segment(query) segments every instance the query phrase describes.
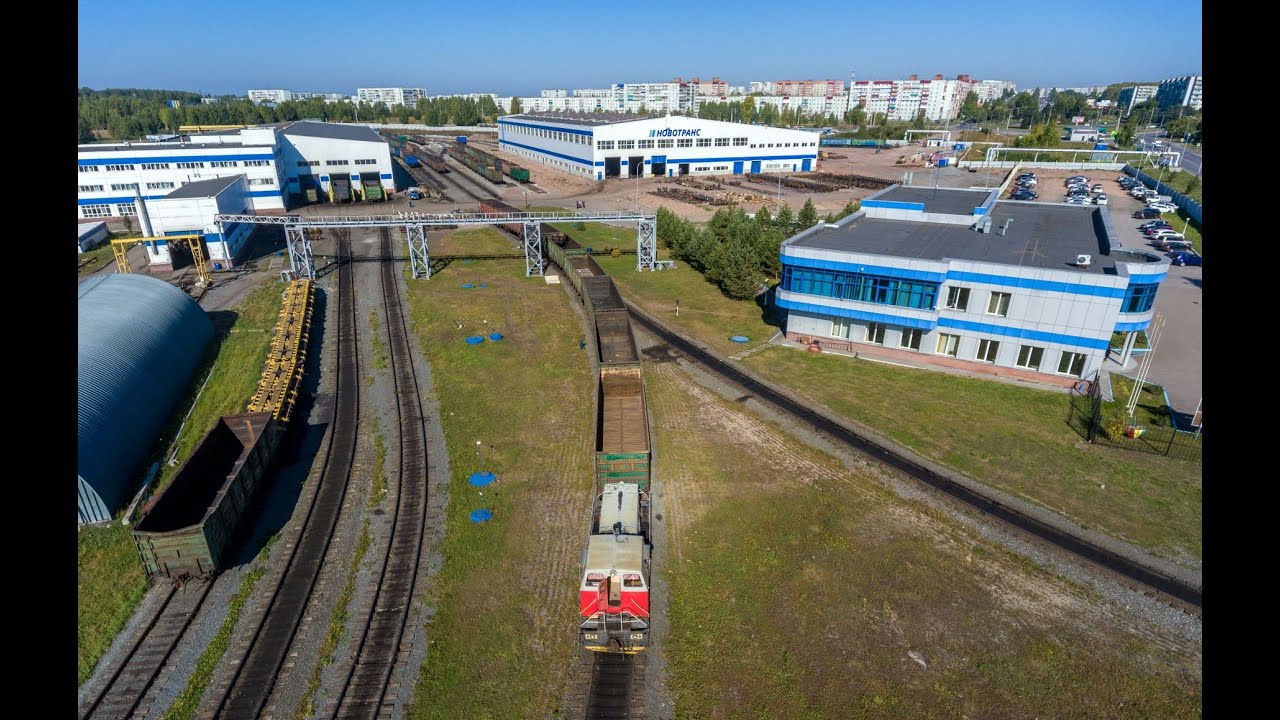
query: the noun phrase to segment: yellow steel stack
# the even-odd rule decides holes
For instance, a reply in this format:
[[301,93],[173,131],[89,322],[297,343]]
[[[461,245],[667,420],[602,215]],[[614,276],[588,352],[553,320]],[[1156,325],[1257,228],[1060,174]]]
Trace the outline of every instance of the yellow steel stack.
[[270,412],[282,425],[288,422],[295,405],[304,369],[313,309],[314,288],[310,279],[294,280],[288,285],[270,351],[257,389],[249,405],[248,412]]

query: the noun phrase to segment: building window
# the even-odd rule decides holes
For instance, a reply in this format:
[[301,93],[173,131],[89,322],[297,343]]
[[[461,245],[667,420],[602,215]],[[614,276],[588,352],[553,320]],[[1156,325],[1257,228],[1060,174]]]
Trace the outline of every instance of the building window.
[[850,331],[851,323],[846,319],[842,319],[838,318],[833,320],[830,335],[834,337],[845,339],[849,339],[850,335]]
[[177,162],[177,167],[181,169],[189,169],[204,168],[206,165],[202,162]]
[[650,139],[644,140],[639,140],[637,144],[637,149],[650,149],[654,147],[654,140]]
[[1120,312],[1127,313],[1142,313],[1150,311],[1153,306],[1158,284],[1131,285],[1127,290],[1122,303]]
[[175,187],[174,182],[156,182],[152,183],[147,183],[146,188],[150,190],[163,189],[171,189]]
[[356,165],[377,165],[377,159],[359,159],[354,161]]
[[298,167],[307,167],[312,163],[310,163],[306,161],[297,161],[297,163],[296,163]]
[[729,146],[730,142],[730,138],[716,138],[714,141],[714,145],[717,147],[725,147]]
[[111,216],[111,205],[101,204],[103,205],[86,205],[81,208],[83,217],[107,217]]
[[109,172],[112,171],[135,171],[135,166],[131,164],[121,164],[119,165],[106,165],[105,170]]
[[119,204],[116,207],[118,216],[133,216],[137,214],[136,207],[132,202],[127,204]]
[[79,165],[78,169],[80,173],[95,172],[99,172],[99,167],[92,165]]
[[693,146],[693,139],[689,138],[684,138],[682,139],[678,139],[677,142],[676,147],[681,148],[687,148]]
[[884,345],[885,328],[886,326],[882,323],[870,322],[866,328],[865,342]]
[[748,138],[744,137],[739,137],[737,138],[733,138],[732,144],[736,147],[743,147],[747,146],[748,142]]
[[1019,353],[1016,364],[1019,367],[1029,369],[1035,371],[1039,371],[1043,355],[1043,348],[1024,345],[1020,346]]
[[311,161],[307,164],[312,167],[319,167],[320,165],[320,161],[316,160],[318,161]]
[[211,161],[210,166],[215,168],[236,167],[237,165],[236,161]]
[[948,291],[947,301],[945,307],[949,309],[963,311],[967,310],[970,292],[970,288],[958,287],[950,287]]
[[82,185],[78,187],[79,192],[100,192],[104,190],[104,185]]
[[143,170],[166,170],[170,168],[170,163],[143,163],[141,166]]
[[936,353],[953,357],[957,356],[959,337],[958,335],[944,334],[940,334],[938,340]]
[[114,191],[123,191],[134,190],[138,189],[138,183],[125,183],[123,184],[112,184],[110,188]]
[[657,142],[657,148],[670,148],[674,147],[674,139],[659,139]]
[[635,140],[623,140],[617,142],[617,146],[619,150],[624,150],[635,149]]
[[711,138],[698,138],[696,142],[696,147],[709,147],[713,144]]
[[999,347],[999,342],[986,339],[980,340],[976,359],[982,361],[991,363],[995,363]]
[[920,348],[922,334],[922,330],[918,328],[904,328],[901,335],[900,343],[900,347],[918,351]]
[[264,167],[270,165],[270,161],[266,160],[247,160],[243,162],[243,166],[250,167]]
[[781,288],[786,291],[871,303],[931,310],[935,308],[938,285],[934,283],[907,280],[866,274],[841,272],[784,265]]
[[986,313],[990,315],[994,315],[1003,317],[1007,316],[1010,298],[1010,293],[1002,292],[991,292],[987,308]]
[[1086,356],[1081,353],[1064,352],[1061,354],[1057,372],[1061,374],[1069,375],[1079,377],[1083,374]]
[[349,165],[349,161],[345,160],[327,160],[326,163],[327,166],[345,166]]
[[614,141],[606,141],[602,140],[598,142],[597,149],[600,150],[614,150]]
[[247,184],[257,186],[266,185],[272,185],[276,182],[274,178],[255,178],[249,180]]

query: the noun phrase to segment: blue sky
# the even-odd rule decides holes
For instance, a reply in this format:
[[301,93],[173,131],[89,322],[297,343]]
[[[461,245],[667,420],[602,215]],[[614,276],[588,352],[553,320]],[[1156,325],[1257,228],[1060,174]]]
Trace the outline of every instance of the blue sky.
[[[528,95],[548,87],[602,87],[612,82],[666,82],[674,77],[717,76],[739,86],[752,80],[836,78],[885,79],[966,73],[975,79],[1012,79],[1019,87],[1100,85],[1123,81],[1153,80],[1202,72],[1202,9],[1199,1],[1173,0],[1155,6],[1143,3],[1061,3],[997,0],[969,3],[922,0],[903,4],[816,0],[801,3],[703,0],[650,0],[646,2],[399,2],[223,0],[211,4],[153,0],[78,0],[78,86],[135,87],[243,95],[250,87],[351,93],[358,86],[418,86],[433,94],[471,91]],[[1140,28],[1145,40],[1134,41],[1132,28]]]

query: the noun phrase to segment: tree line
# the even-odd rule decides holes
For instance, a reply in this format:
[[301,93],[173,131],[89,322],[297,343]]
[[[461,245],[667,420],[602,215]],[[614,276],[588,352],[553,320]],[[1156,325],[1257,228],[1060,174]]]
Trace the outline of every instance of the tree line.
[[227,96],[217,98],[217,102],[203,104],[198,93],[181,91],[130,89],[95,90],[81,87],[78,92],[78,142],[86,143],[104,139],[120,140],[137,139],[149,134],[176,133],[181,125],[252,125],[310,119],[332,122],[361,122],[442,125],[473,125],[483,122],[494,122],[500,113],[495,101],[487,95],[477,99],[454,97],[419,100],[412,109],[402,105],[387,106],[384,102],[355,104],[350,101],[328,102],[321,98],[282,102],[272,106],[254,103],[246,98]]
[[[753,217],[737,206],[719,209],[702,229],[661,206],[657,213],[657,231],[660,244],[670,250],[672,257],[687,263],[720,289],[728,297],[741,300],[752,299],[767,286],[777,283],[780,273],[780,246],[787,238],[818,223],[820,219],[811,200],[807,200],[798,214],[784,204],[774,217],[767,207],[761,207]],[[857,212],[859,204],[851,200],[838,214],[829,214],[820,221],[832,222]]]

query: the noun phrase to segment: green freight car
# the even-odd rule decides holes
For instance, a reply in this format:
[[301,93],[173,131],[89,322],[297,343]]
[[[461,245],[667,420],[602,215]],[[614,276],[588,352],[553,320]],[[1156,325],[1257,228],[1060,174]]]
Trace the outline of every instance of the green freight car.
[[364,200],[369,202],[386,200],[387,196],[382,186],[379,173],[374,172],[361,173],[360,182]]
[[283,431],[269,411],[223,416],[203,438],[175,476],[171,484],[148,505],[132,533],[134,542],[148,575],[178,580],[208,576],[218,571],[220,561],[267,470]]

